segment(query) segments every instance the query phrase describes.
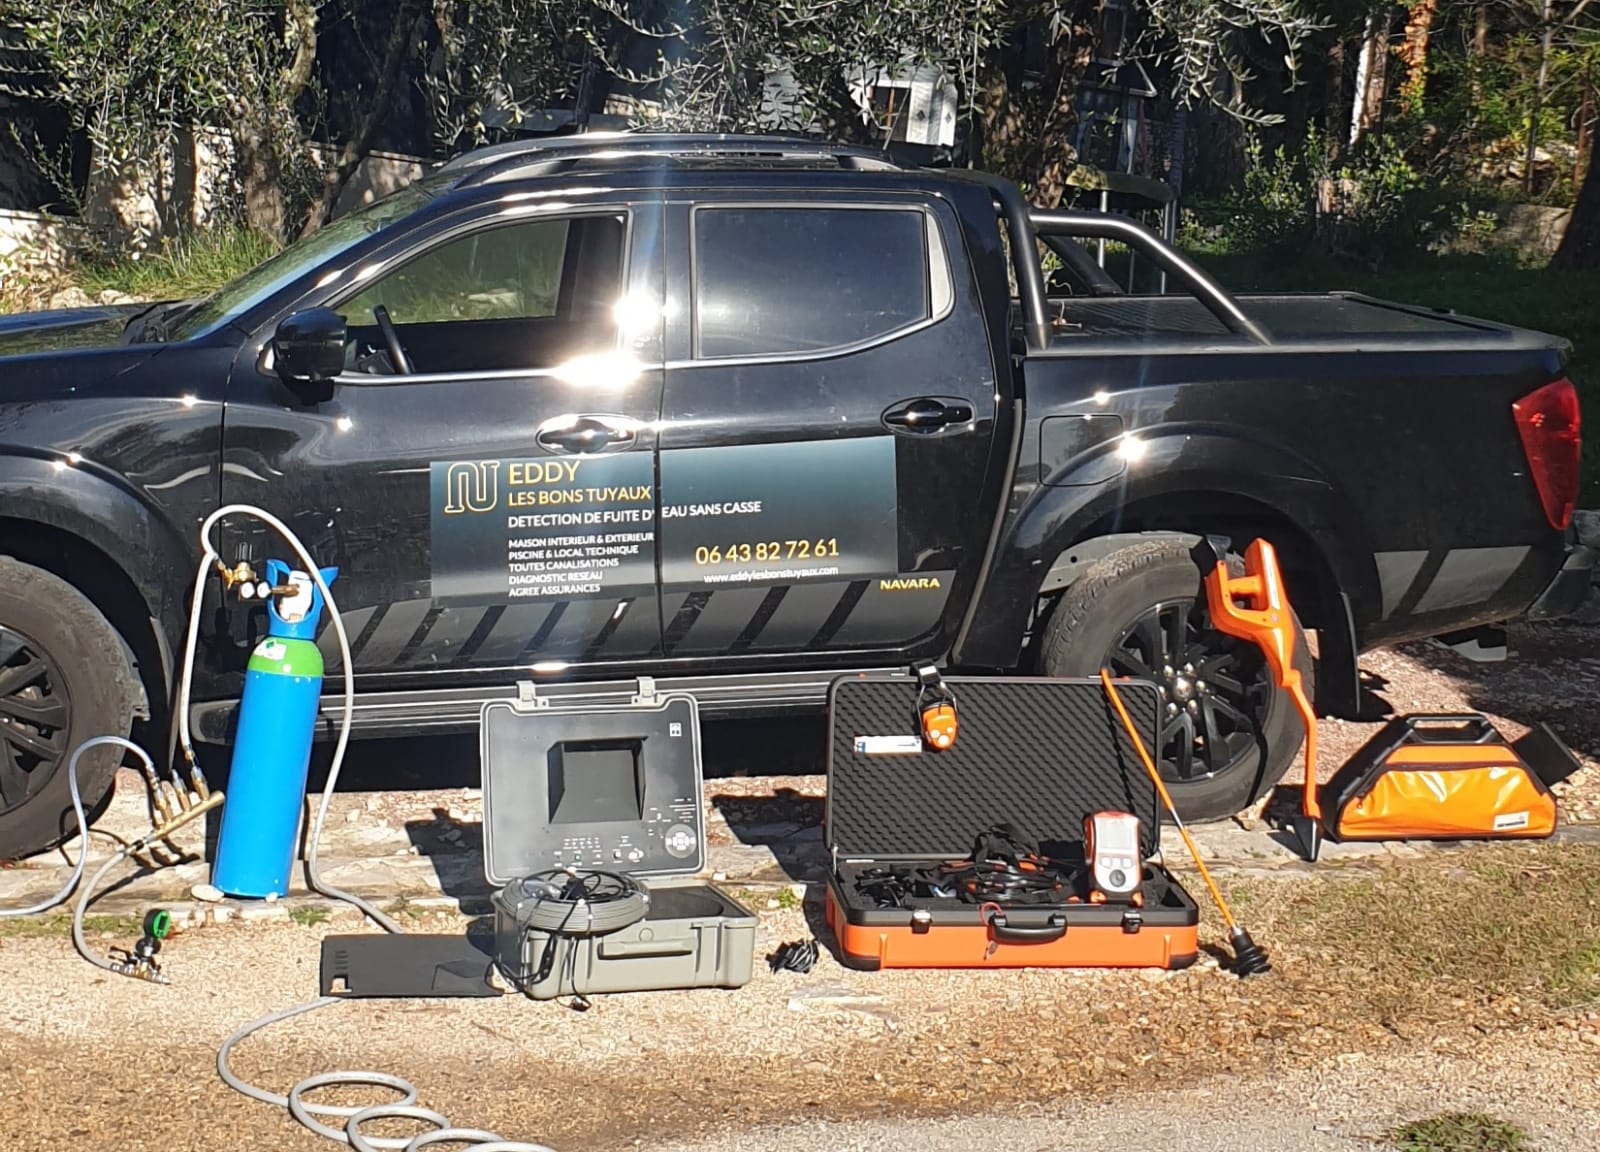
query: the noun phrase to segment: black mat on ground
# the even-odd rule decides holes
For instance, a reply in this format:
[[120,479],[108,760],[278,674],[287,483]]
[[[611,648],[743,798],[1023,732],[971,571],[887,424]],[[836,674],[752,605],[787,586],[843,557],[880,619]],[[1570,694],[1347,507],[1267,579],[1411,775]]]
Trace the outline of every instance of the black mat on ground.
[[448,998],[501,996],[501,992],[489,982],[494,960],[466,935],[398,935],[386,934],[329,936],[323,940],[319,977],[322,996],[336,995],[354,998]]

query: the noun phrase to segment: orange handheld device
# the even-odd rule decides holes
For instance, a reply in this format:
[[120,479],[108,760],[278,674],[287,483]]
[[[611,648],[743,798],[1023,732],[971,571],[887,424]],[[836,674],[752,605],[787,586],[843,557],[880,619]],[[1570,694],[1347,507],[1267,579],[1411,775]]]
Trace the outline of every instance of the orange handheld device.
[[1254,643],[1262,650],[1277,686],[1289,695],[1303,722],[1306,734],[1304,786],[1301,817],[1296,823],[1296,831],[1309,861],[1317,858],[1321,837],[1321,818],[1316,779],[1316,718],[1294,662],[1295,624],[1273,545],[1258,537],[1247,547],[1244,558],[1245,575],[1234,578],[1228,568],[1225,549],[1212,539],[1204,540],[1193,552],[1204,576],[1207,604],[1212,625],[1222,633]]
[[1143,904],[1139,819],[1130,813],[1109,811],[1090,814],[1084,818],[1085,858],[1089,874],[1089,898],[1091,903],[1127,903],[1137,907]]

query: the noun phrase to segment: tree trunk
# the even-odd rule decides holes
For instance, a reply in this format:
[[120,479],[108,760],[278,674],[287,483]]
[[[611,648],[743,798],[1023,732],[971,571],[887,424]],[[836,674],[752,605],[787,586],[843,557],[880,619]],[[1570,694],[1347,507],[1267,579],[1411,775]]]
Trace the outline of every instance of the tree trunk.
[[1562,269],[1589,269],[1600,267],[1600,165],[1590,163],[1560,245],[1550,262],[1550,267]]
[[1548,73],[1548,61],[1552,46],[1554,28],[1552,8],[1552,0],[1543,0],[1541,22],[1543,30],[1540,42],[1538,74],[1530,108],[1523,179],[1524,194],[1531,194],[1533,189],[1539,123]]
[[311,0],[285,0],[284,13],[296,52],[287,70],[262,75],[249,68],[242,82],[256,95],[249,105],[239,109],[232,131],[236,164],[241,185],[247,223],[273,240],[285,239],[288,209],[285,203],[283,161],[294,156],[299,139],[292,109],[311,79],[317,44],[317,11]]
[[1345,87],[1345,40],[1338,37],[1330,48],[1327,65],[1326,87],[1324,97],[1324,130],[1329,145],[1330,159],[1336,160],[1341,150],[1342,135],[1337,129],[1344,119]]
[[341,149],[334,165],[325,171],[319,195],[310,207],[301,230],[302,237],[314,233],[328,220],[342,192],[369,153],[372,138],[381,119],[390,114],[390,105],[399,76],[413,43],[416,27],[423,14],[421,0],[401,0],[391,24],[378,74],[378,83],[370,102],[364,110],[353,133]]
[[1392,11],[1386,10],[1368,16],[1357,78],[1355,99],[1353,104],[1350,143],[1353,148],[1365,135],[1381,126],[1387,89],[1388,42],[1392,23]]
[[261,233],[276,240],[284,238],[285,211],[278,155],[270,136],[259,123],[244,123],[234,131],[235,149],[247,223]]
[[1579,116],[1573,179],[1575,188],[1581,186],[1592,158],[1593,137],[1592,122],[1594,111],[1594,88],[1585,82]]
[[1474,30],[1469,57],[1469,65],[1471,104],[1469,111],[1469,121],[1475,125],[1477,119],[1476,110],[1480,105],[1483,96],[1482,73],[1483,62],[1487,55],[1489,27],[1488,4],[1480,2],[1475,7]]
[[1436,13],[1438,0],[1418,0],[1410,10],[1405,30],[1404,58],[1407,74],[1401,89],[1402,104],[1408,115],[1419,116],[1423,113],[1427,74],[1428,49],[1432,23]]
[[1043,85],[1044,103],[1035,140],[1034,155],[1029,174],[1035,191],[1033,201],[1042,208],[1056,208],[1061,202],[1067,190],[1066,179],[1079,160],[1076,150],[1070,141],[1079,122],[1076,99],[1078,90],[1094,60],[1102,0],[1074,0],[1062,33],[1050,46],[1050,54]]
[[1365,117],[1364,104],[1368,88],[1368,78],[1372,57],[1372,46],[1376,21],[1375,15],[1369,14],[1366,19],[1361,49],[1358,57],[1348,136],[1349,145],[1354,148],[1359,142]]

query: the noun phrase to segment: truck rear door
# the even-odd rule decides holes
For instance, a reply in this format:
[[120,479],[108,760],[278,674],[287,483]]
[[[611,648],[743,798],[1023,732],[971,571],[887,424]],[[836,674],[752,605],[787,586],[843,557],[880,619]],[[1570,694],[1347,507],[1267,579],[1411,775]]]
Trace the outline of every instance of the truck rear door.
[[665,653],[697,661],[792,652],[823,654],[822,664],[935,655],[949,647],[982,561],[993,513],[979,504],[995,441],[996,381],[975,283],[966,263],[957,216],[938,198],[884,192],[792,197],[721,191],[674,199],[667,205],[667,361],[659,435],[659,547]]

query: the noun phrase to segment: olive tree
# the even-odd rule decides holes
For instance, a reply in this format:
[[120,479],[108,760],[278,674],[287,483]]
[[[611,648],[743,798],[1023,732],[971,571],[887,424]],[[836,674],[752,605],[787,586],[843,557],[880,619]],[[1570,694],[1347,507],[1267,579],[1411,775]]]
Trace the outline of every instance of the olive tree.
[[15,95],[55,102],[68,109],[75,129],[85,131],[92,147],[91,179],[113,182],[125,176],[143,180],[150,161],[172,155],[183,133],[196,126],[225,129],[234,150],[248,220],[274,237],[284,233],[286,164],[304,141],[293,109],[312,81],[316,49],[318,9],[313,0],[221,0],[191,5],[150,4],[142,0],[9,0],[5,17],[14,61],[9,89]]

